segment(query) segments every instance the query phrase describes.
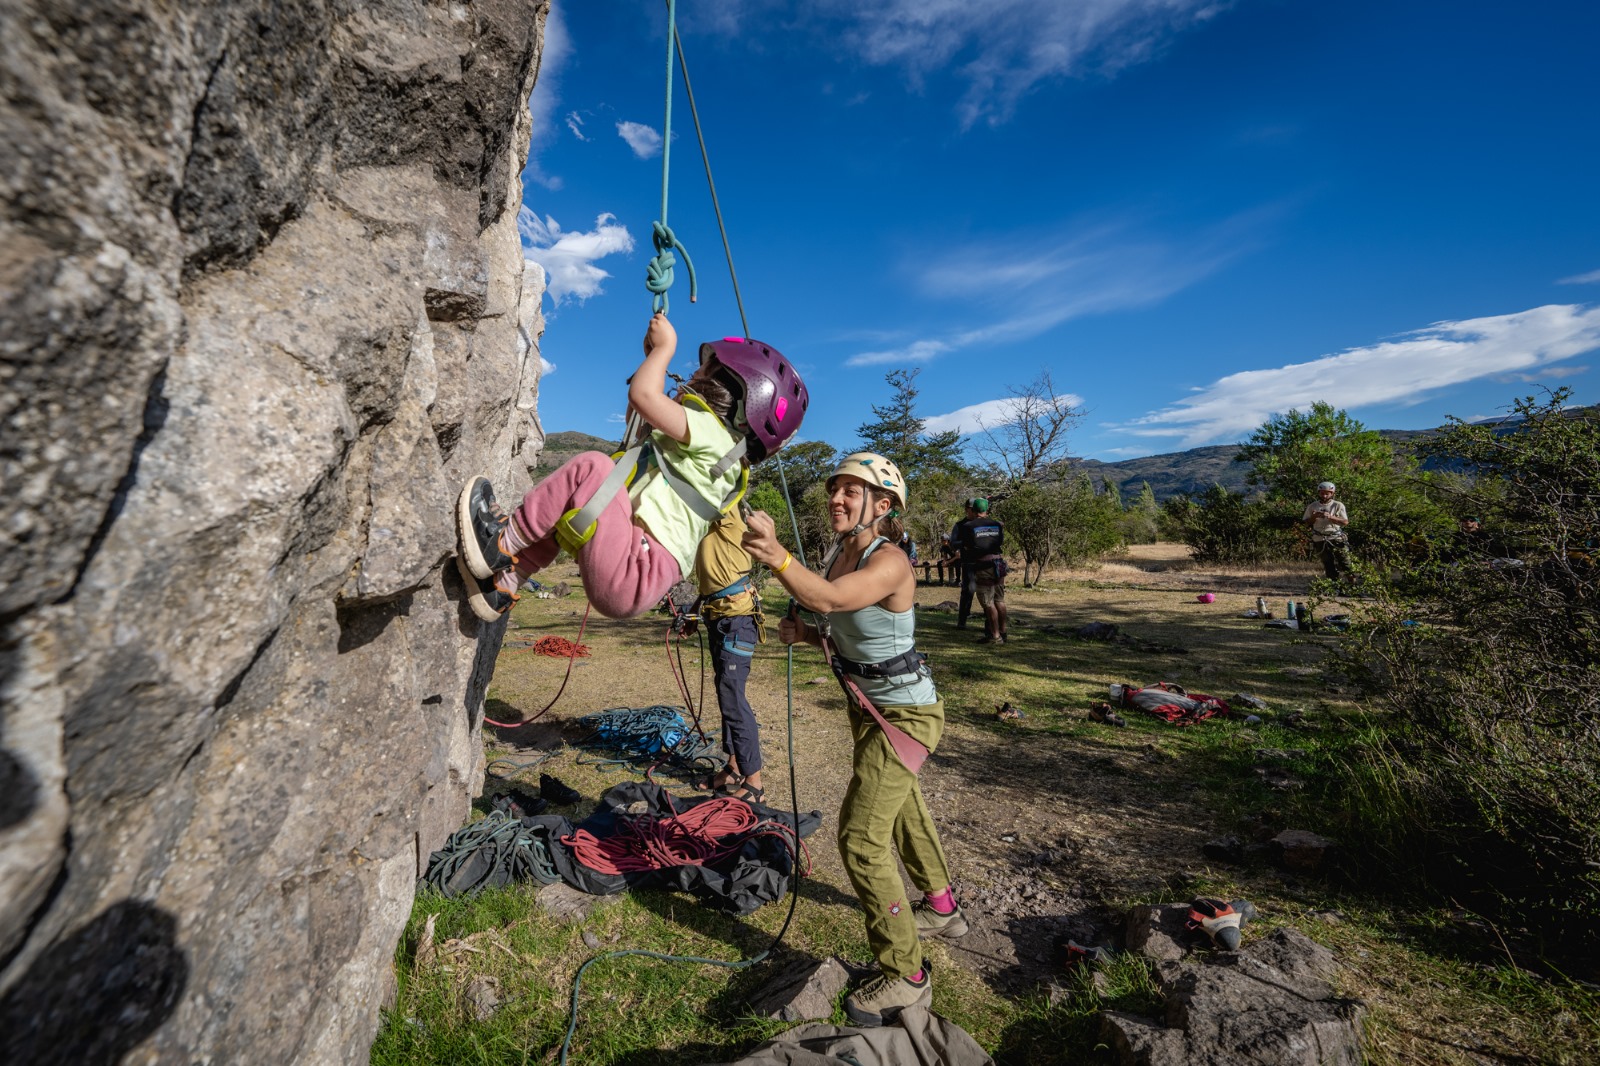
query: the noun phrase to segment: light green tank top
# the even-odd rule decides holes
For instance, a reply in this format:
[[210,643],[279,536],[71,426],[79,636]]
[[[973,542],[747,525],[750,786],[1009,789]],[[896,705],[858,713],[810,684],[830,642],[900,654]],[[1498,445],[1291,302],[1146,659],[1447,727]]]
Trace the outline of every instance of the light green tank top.
[[[915,645],[915,609],[896,613],[875,604],[853,611],[828,614],[832,643],[840,655],[855,662],[866,663],[883,662],[912,650]],[[850,675],[866,696],[879,706],[894,705],[921,706],[936,703],[940,697],[925,665],[920,671],[886,678],[868,678]],[[889,542],[881,536],[869,546],[856,566],[857,571],[878,547]]]

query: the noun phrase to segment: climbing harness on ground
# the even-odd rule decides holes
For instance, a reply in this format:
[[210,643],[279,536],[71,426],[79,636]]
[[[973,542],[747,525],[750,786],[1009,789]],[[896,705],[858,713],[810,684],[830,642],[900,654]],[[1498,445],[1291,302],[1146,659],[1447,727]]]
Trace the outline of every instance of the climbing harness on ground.
[[660,818],[642,815],[619,822],[618,831],[603,840],[582,829],[561,840],[584,866],[605,873],[618,874],[713,863],[738,853],[751,838],[763,835],[779,836],[788,848],[797,867],[802,860],[799,839],[793,828],[776,822],[764,822],[746,801],[729,797],[718,797],[701,801],[682,812]]

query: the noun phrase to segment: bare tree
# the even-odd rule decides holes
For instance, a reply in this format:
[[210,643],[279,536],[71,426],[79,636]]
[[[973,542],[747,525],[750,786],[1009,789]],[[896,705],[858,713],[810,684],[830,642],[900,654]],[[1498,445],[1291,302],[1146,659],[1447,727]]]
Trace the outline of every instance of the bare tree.
[[992,425],[979,419],[983,434],[974,441],[973,449],[983,462],[1001,474],[1014,486],[1036,482],[1051,474],[1056,466],[1068,457],[1068,434],[1071,427],[1082,419],[1083,412],[1072,403],[1073,397],[1057,393],[1050,372],[1047,368],[1027,386],[1008,388],[1011,395]]

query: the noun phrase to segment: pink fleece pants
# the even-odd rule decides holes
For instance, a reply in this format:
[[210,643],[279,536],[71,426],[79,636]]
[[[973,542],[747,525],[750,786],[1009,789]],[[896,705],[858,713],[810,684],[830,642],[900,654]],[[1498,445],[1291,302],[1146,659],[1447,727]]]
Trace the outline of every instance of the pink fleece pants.
[[[601,513],[595,535],[580,549],[577,559],[587,597],[595,610],[610,618],[634,618],[652,609],[681,577],[677,561],[655,538],[633,522],[631,503],[625,490],[617,493]],[[561,551],[552,530],[562,515],[587,503],[615,465],[608,455],[599,452],[580,452],[527,493],[511,517],[530,547],[517,555],[516,570],[522,579],[550,565]]]

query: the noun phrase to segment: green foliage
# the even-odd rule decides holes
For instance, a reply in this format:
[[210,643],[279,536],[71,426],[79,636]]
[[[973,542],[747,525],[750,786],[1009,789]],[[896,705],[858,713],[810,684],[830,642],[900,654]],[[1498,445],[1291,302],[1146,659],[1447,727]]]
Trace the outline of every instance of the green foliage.
[[1227,565],[1253,565],[1267,560],[1286,558],[1294,552],[1298,541],[1292,527],[1269,502],[1232,492],[1219,485],[1214,486],[1197,496],[1175,496],[1167,500],[1159,520],[1160,530],[1164,536],[1191,546],[1197,562]]
[[1129,544],[1148,544],[1157,542],[1160,526],[1161,509],[1148,482],[1141,482],[1141,490],[1132,503],[1125,506],[1119,524],[1123,540]]
[[1412,538],[1441,530],[1448,525],[1448,516],[1428,497],[1426,479],[1412,456],[1397,453],[1390,441],[1330,404],[1318,400],[1306,413],[1296,410],[1270,417],[1241,447],[1235,461],[1253,463],[1248,482],[1265,488],[1268,511],[1284,524],[1299,516],[1321,480],[1334,481],[1352,520],[1347,530],[1353,551],[1369,558],[1391,557]]
[[1349,670],[1396,713],[1397,730],[1359,776],[1386,781],[1396,801],[1383,807],[1392,817],[1376,830],[1398,842],[1397,849],[1430,861],[1424,876],[1461,894],[1493,892],[1498,907],[1574,951],[1600,951],[1600,830],[1594,816],[1594,798],[1600,795],[1600,417],[1562,414],[1563,389],[1540,403],[1529,397],[1514,405],[1521,421],[1511,426],[1453,424],[1426,445],[1427,453],[1462,464],[1472,479],[1460,492],[1456,506],[1486,519],[1492,535],[1481,538],[1436,538],[1396,572],[1367,610],[1369,624],[1356,630],[1343,650]]
[[1032,586],[1049,565],[1060,563],[1069,565],[1096,557],[1121,545],[1121,505],[1114,494],[1097,492],[1087,475],[1065,481],[1024,483],[996,503],[994,513],[1005,525],[1008,546],[1023,554],[1023,584]]
[[916,413],[917,388],[915,382],[920,369],[891,371],[885,379],[894,391],[888,404],[872,406],[874,420],[857,427],[862,440],[861,449],[883,454],[895,462],[914,489],[921,478],[934,473],[958,474],[966,470],[961,458],[961,435],[955,430],[931,434],[925,433],[926,421]]
[[752,484],[772,485],[776,490],[786,481],[791,498],[798,501],[814,485],[824,482],[834,468],[840,453],[832,444],[820,441],[805,441],[788,445],[774,458],[757,466],[752,473]]

